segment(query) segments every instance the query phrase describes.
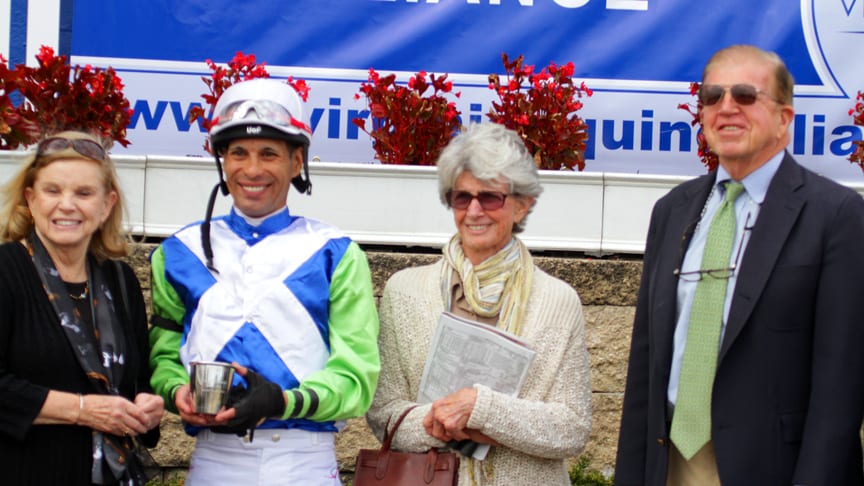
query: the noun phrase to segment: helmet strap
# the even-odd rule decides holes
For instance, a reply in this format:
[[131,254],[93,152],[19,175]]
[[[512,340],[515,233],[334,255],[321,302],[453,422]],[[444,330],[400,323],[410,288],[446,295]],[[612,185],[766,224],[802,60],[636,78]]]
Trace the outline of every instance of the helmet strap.
[[214,149],[214,156],[218,174],[219,178],[219,182],[217,187],[220,188],[223,195],[226,196],[229,194],[229,189],[223,175],[222,162],[217,152]]
[[292,179],[292,184],[300,193],[304,193],[311,196],[312,184],[309,175],[308,152],[308,145],[303,145],[300,147],[303,151],[303,175],[299,175]]
[[223,181],[213,187],[208,201],[205,219],[201,226],[201,239],[202,247],[206,260],[206,265],[208,269],[217,274],[219,273],[215,266],[213,261],[214,257],[213,252],[210,235],[211,221],[217,195],[221,186],[225,186]]

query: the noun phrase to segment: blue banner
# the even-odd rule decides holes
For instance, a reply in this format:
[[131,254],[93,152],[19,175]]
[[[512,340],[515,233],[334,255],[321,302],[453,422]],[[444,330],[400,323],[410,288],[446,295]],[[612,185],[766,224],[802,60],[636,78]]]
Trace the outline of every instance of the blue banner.
[[73,54],[94,57],[226,62],[239,50],[252,53],[274,65],[363,70],[373,67],[382,71],[419,71],[482,74],[501,71],[500,53],[521,54],[536,64],[575,62],[577,77],[623,80],[691,81],[699,79],[701,68],[717,47],[742,42],[774,49],[785,59],[799,84],[819,84],[819,80],[808,53],[799,8],[790,8],[790,1],[725,0],[717,2],[697,2],[690,0],[481,0],[474,1],[458,0],[247,0],[242,2],[210,0],[127,2],[105,2],[101,0],[75,0]]

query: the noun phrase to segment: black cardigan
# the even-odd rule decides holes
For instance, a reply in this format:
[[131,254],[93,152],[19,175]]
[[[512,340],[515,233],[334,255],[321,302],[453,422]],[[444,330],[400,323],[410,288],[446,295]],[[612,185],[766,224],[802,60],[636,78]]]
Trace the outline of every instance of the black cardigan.
[[[0,468],[3,484],[41,484],[89,485],[92,465],[91,428],[70,425],[33,425],[33,421],[40,411],[50,389],[86,394],[95,392],[80,365],[47,298],[35,268],[26,249],[18,242],[0,245]],[[127,363],[120,387],[121,394],[131,400],[140,392],[150,392],[148,359],[149,353],[145,306],[138,281],[129,265],[121,264],[130,303],[122,309],[115,309],[124,317],[128,307],[131,320],[120,317],[125,329]],[[108,260],[101,267],[116,302],[122,303],[122,293],[116,277],[116,266]],[[145,444],[154,447],[160,435],[157,427],[141,438]]]

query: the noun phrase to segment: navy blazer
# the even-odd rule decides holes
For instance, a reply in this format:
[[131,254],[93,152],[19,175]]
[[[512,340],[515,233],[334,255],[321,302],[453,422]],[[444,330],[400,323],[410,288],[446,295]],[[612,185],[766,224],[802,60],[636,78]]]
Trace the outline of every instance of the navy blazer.
[[[864,200],[858,193],[801,167],[787,152],[771,183],[742,259],[724,336],[719,353],[712,398],[712,434],[721,482],[724,486],[757,485],[864,486],[860,430],[864,408],[864,318],[864,298]],[[619,486],[666,485],[670,417],[666,396],[670,373],[676,315],[677,278],[673,274],[689,241],[684,229],[698,219],[715,179],[714,172],[681,184],[657,202],[652,213],[633,330],[614,481]]]

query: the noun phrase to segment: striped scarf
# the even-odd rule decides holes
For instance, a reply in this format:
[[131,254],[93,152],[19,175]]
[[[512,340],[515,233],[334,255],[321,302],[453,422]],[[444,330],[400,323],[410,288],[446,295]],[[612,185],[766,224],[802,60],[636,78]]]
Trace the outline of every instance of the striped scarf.
[[447,265],[442,266],[441,287],[446,309],[450,311],[452,303],[451,291],[455,272],[461,280],[465,298],[473,312],[480,316],[487,317],[498,316],[497,327],[517,335],[520,333],[533,277],[533,261],[529,252],[519,239],[513,237],[509,243],[496,254],[475,266],[466,258],[462,249],[461,240],[457,232],[443,249],[444,257]]

